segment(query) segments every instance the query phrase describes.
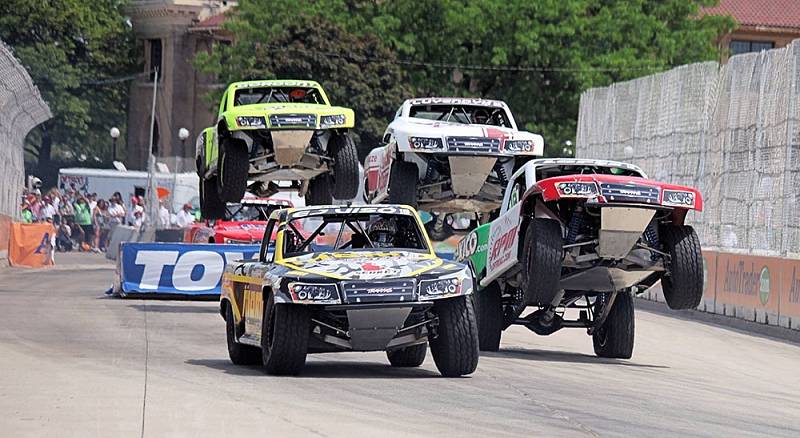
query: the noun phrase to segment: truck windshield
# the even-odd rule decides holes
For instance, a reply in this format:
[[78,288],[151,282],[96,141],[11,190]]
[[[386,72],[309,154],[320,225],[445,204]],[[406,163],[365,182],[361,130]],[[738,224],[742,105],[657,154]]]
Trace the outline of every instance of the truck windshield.
[[410,108],[409,117],[454,123],[469,124],[475,124],[505,127],[512,127],[505,112],[502,108],[482,106],[458,105],[415,105]]
[[292,87],[258,87],[256,88],[246,88],[235,90],[234,105],[237,106],[280,102],[285,103],[299,103],[326,104],[320,93],[316,88]]
[[227,203],[227,219],[234,221],[267,221],[271,213],[276,210],[285,207],[281,205],[255,204]]
[[568,175],[593,174],[631,176],[634,177],[643,177],[640,173],[634,170],[620,167],[609,166],[591,165],[562,165],[542,166],[536,168],[536,180],[539,181],[543,179]]
[[284,229],[284,255],[288,257],[323,251],[330,252],[369,249],[392,249],[424,252],[428,251],[427,243],[413,215],[383,214],[359,214],[349,215],[312,216],[289,220]]

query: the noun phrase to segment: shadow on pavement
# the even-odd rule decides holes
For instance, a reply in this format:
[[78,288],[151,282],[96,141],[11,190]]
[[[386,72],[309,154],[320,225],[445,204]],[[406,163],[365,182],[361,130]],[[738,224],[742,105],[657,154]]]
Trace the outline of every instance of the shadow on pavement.
[[[441,377],[439,373],[419,368],[394,368],[386,364],[371,363],[350,361],[330,361],[326,362],[316,361],[308,361],[300,375],[294,378],[331,378],[346,379],[350,378],[357,379],[421,379],[435,377]],[[240,375],[265,375],[259,366],[239,366],[232,364],[229,360],[215,359],[191,359],[184,362],[190,365],[200,366],[223,371],[227,374]]]
[[501,358],[512,358],[546,362],[586,363],[589,364],[606,364],[610,365],[662,369],[671,368],[667,366],[636,363],[621,359],[609,359],[581,353],[534,349],[512,348],[503,348],[498,352],[481,352],[482,356]]
[[138,304],[129,306],[131,308],[142,311],[161,313],[200,313],[219,314],[219,309],[214,306],[188,306],[177,304],[178,305],[160,304],[150,304],[144,305]]

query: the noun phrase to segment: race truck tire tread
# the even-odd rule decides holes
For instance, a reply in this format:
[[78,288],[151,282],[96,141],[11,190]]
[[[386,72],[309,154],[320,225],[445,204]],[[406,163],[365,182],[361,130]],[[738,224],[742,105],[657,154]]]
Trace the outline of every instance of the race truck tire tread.
[[432,355],[437,368],[444,377],[455,377],[470,374],[475,371],[478,363],[479,351],[478,329],[472,300],[466,296],[452,298],[435,301],[434,308],[439,319],[437,336],[429,340]]
[[330,181],[327,175],[320,175],[310,180],[308,190],[305,195],[305,202],[307,206],[322,205],[329,205],[333,203],[333,197],[330,190]]
[[499,351],[501,336],[504,324],[503,306],[501,292],[497,283],[493,281],[487,288],[474,292],[479,340],[480,351]]
[[634,302],[633,295],[627,290],[618,293],[607,318],[602,327],[593,334],[593,345],[595,354],[599,357],[607,358],[630,359],[633,352],[635,333]]
[[332,178],[332,183],[330,188],[333,198],[340,200],[350,200],[356,197],[358,193],[360,177],[359,166],[359,162],[356,148],[351,137],[346,134],[334,134],[331,138],[329,144],[330,154],[334,161],[334,170]]
[[227,346],[230,359],[233,364],[238,365],[256,365],[262,363],[262,353],[260,348],[242,344],[236,342],[234,322],[234,318],[231,305],[227,304],[225,314]]
[[669,266],[670,275],[663,277],[661,281],[663,294],[669,308],[676,310],[695,309],[700,303],[703,296],[703,261],[700,242],[696,233],[691,226],[681,225],[668,225],[661,228],[661,238],[664,243],[666,252],[672,257]]
[[385,352],[392,367],[418,367],[423,363],[426,356],[427,348],[427,344],[421,344]]
[[388,203],[393,204],[401,204],[410,206],[416,208],[418,199],[417,197],[418,171],[416,164],[397,159],[393,161],[390,171],[390,175],[388,195]]
[[563,256],[563,241],[560,223],[556,220],[539,218],[533,218],[528,223],[524,238],[523,255],[523,277],[525,304],[532,305],[542,303],[548,305],[559,289]]
[[242,140],[228,138],[223,141],[221,147],[218,166],[219,170],[218,180],[219,184],[219,196],[222,201],[227,202],[239,202],[244,196],[246,189],[249,170],[249,157],[246,144]]
[[201,179],[200,196],[201,216],[205,219],[225,219],[226,207],[225,203],[220,199],[217,190],[217,181],[215,176],[209,179]]
[[[262,349],[264,370],[267,374],[278,375],[296,375],[301,372],[305,364],[308,348],[311,325],[309,309],[305,305],[291,304],[273,304],[271,295],[265,307],[265,314],[262,320]],[[268,315],[273,311],[272,315],[275,319],[273,327],[274,331],[272,335],[273,342],[271,348],[265,347],[269,337],[269,320]]]

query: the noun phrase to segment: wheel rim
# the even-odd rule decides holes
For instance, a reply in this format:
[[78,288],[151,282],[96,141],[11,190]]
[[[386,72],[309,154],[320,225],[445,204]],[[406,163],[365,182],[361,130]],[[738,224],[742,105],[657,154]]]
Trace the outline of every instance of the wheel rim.
[[268,354],[271,354],[274,340],[275,324],[275,314],[274,303],[272,308],[267,316],[268,318],[267,329],[267,333],[265,333],[265,340],[266,338],[265,346]]

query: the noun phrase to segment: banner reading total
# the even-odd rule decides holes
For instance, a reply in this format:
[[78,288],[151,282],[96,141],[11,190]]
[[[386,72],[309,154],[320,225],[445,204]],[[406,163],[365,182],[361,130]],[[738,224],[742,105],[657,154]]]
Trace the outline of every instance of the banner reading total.
[[11,266],[20,267],[30,267],[35,268],[53,265],[53,242],[56,230],[52,224],[48,223],[27,224],[23,223],[12,223],[10,237],[8,253],[9,261]]

